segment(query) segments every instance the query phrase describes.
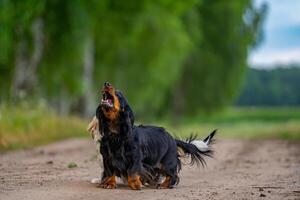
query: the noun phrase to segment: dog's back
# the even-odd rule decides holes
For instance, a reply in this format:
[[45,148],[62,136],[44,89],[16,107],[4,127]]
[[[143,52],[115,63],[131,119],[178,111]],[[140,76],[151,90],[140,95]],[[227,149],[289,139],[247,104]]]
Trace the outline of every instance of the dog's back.
[[172,152],[174,158],[177,155],[176,150],[177,148],[176,143],[172,136],[163,128],[154,126],[147,126],[141,125],[139,126],[134,127],[133,131],[134,137],[139,142],[143,155],[144,160],[142,161],[148,164],[155,165],[159,164],[166,155],[167,153]]

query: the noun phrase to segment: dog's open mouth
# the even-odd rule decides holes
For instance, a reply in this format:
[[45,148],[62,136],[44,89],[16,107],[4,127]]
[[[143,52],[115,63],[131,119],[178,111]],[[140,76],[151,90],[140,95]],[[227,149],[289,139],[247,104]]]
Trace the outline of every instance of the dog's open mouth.
[[113,97],[109,92],[105,91],[102,93],[101,105],[109,108],[113,108],[114,104]]

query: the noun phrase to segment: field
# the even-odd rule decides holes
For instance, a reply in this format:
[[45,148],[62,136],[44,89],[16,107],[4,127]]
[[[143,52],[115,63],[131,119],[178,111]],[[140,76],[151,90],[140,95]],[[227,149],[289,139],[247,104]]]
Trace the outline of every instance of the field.
[[24,148],[28,148],[41,145],[60,140],[73,137],[84,137],[88,134],[85,133],[86,127],[87,122],[82,120],[77,117],[59,117],[51,110],[42,105],[34,107],[25,103],[17,106],[17,107],[9,105],[1,105],[0,110],[0,151],[12,150]]
[[[300,140],[300,108],[231,108],[227,110],[211,117],[201,116],[190,119],[184,119],[182,123],[173,125],[165,120],[157,122],[144,122],[147,124],[153,124],[165,127],[175,136],[184,138],[192,134],[198,134],[199,137],[204,136],[214,129],[218,129],[219,137],[224,138],[262,139],[275,139]],[[86,130],[88,122],[77,117],[60,117],[50,110],[43,106],[37,106],[33,109],[30,105],[23,104],[16,107],[5,105],[0,106],[0,151],[24,148],[28,148],[41,145],[60,140],[75,137],[88,137]]]
[[300,108],[231,108],[221,113],[215,115],[211,117],[201,116],[197,118],[185,120],[179,127],[176,127],[166,124],[169,129],[177,135],[185,137],[191,133],[196,133],[203,136],[213,129],[218,129],[219,137],[224,138],[260,139],[275,139],[300,140]]

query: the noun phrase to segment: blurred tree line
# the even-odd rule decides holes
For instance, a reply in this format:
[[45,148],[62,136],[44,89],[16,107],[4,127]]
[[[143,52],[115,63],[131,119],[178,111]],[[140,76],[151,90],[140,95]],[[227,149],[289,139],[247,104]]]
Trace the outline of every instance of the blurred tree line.
[[61,114],[68,114],[72,111],[89,117],[93,112],[100,96],[99,90],[104,81],[108,81],[124,92],[137,116],[159,116],[169,114],[177,117],[194,114],[198,112],[212,112],[232,102],[243,78],[248,52],[260,42],[262,24],[267,9],[266,5],[256,8],[251,0],[236,1],[232,0],[187,0],[183,1],[167,0],[147,0],[131,1],[109,0],[0,0],[0,101],[10,102],[23,100],[42,99]]
[[239,97],[236,102],[237,105],[246,106],[300,106],[300,65],[291,65],[289,66],[278,66],[278,68],[269,70],[257,69],[249,69],[245,81],[244,86]]

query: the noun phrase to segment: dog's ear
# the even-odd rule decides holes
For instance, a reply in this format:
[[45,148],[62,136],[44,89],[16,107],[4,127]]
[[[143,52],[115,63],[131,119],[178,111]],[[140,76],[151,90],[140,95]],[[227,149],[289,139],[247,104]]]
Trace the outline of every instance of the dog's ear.
[[96,115],[95,115],[98,120],[100,121],[101,117],[101,106],[99,105],[96,110]]
[[125,112],[128,106],[129,106],[124,96],[120,91],[116,91],[116,96],[117,96],[120,103],[120,110],[123,112]]
[[116,91],[116,96],[118,97],[120,104],[120,111],[124,113],[127,112],[130,119],[132,126],[134,123],[134,115],[132,110],[123,94],[119,91]]
[[100,134],[101,136],[103,134],[101,130],[102,130],[103,126],[103,124],[101,123],[103,123],[101,115],[101,106],[99,105],[96,110],[96,117],[98,124],[98,131]]

